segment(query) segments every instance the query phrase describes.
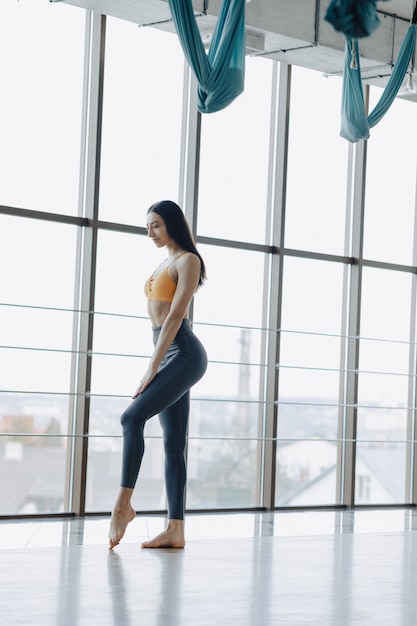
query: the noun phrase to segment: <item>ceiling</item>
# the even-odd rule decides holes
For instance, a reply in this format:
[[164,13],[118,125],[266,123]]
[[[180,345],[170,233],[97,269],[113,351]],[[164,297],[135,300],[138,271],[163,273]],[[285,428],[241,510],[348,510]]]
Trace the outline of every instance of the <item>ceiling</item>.
[[[327,75],[341,75],[343,70],[344,48],[345,41],[342,33],[337,33],[323,17],[331,0],[246,0],[246,39],[247,53],[256,56],[262,56],[321,71]],[[387,82],[413,12],[415,0],[387,0],[377,2],[380,19],[380,25],[371,37],[360,39],[361,70],[365,82],[382,86]],[[167,0],[73,0],[54,0],[134,22],[143,27],[151,27],[173,31]],[[208,44],[214,29],[222,0],[192,0],[203,41]],[[417,100],[417,94],[404,93],[405,97]]]
[[412,14],[415,2],[411,0],[390,0],[384,1],[377,2],[377,6],[379,10],[387,11],[391,13],[397,14],[408,19]]

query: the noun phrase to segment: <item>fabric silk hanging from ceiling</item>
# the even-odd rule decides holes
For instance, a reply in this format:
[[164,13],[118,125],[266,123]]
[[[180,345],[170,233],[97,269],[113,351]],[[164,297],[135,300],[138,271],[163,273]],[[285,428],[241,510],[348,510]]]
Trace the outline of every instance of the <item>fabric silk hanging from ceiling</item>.
[[167,0],[176,30],[186,58],[198,81],[197,106],[199,111],[203,113],[212,113],[225,108],[243,92],[244,88],[245,58],[245,0],[223,0],[214,33],[207,54],[197,24],[192,5],[191,0]]
[[325,14],[325,20],[332,24],[335,30],[342,32],[348,38],[359,38],[368,36],[379,26],[380,22],[376,6],[376,0],[332,0]]
[[[393,102],[400,88],[406,74],[414,49],[416,37],[416,24],[410,24],[400,50],[389,80],[378,102],[371,113],[367,117],[363,94],[360,67],[359,54],[353,52],[355,46],[358,47],[357,40],[348,39],[346,43],[342,98],[341,128],[340,135],[351,142],[356,142],[362,139],[367,139],[370,135],[369,130],[379,122],[386,113]],[[352,59],[355,55],[357,68],[354,69],[355,64]]]
[[340,135],[352,143],[368,138],[370,129],[378,123],[386,113],[393,102],[400,88],[409,67],[414,50],[416,37],[417,7],[414,11],[412,20],[400,49],[397,60],[394,66],[389,80],[378,102],[372,112],[367,116],[364,100],[360,68],[359,47],[358,38],[368,36],[372,33],[379,24],[375,0],[361,0],[357,2],[350,0],[332,0],[324,18],[331,23],[335,29],[344,33],[346,37],[342,95],[341,126]]

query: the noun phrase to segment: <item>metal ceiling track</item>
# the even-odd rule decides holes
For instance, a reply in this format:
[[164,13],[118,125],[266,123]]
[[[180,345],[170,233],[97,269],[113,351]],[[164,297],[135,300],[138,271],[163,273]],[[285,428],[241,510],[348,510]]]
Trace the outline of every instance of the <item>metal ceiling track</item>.
[[[345,38],[323,19],[330,0],[252,0],[246,4],[246,46],[248,55],[266,57],[286,63],[320,71],[327,76],[339,76],[343,73]],[[382,87],[386,85],[411,19],[412,7],[408,0],[391,0],[390,5],[401,8],[401,14],[377,9],[382,21],[372,36],[360,40],[361,68],[364,82]],[[153,27],[173,33],[174,29],[167,0],[76,0],[52,0],[136,23],[141,27]],[[210,41],[223,0],[191,0],[197,18],[197,22],[204,42]],[[410,94],[410,99],[417,99],[417,94]]]

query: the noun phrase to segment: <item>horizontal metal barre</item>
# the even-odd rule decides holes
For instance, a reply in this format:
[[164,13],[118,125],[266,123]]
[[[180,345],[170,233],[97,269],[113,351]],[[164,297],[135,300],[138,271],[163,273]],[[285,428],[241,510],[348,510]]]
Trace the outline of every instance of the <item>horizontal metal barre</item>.
[[[271,402],[246,398],[227,398],[205,397],[195,397],[191,396],[191,402],[206,402],[221,403],[246,404],[262,406],[297,406],[314,408],[325,407],[339,409],[364,409],[398,411],[417,411],[417,406],[403,406],[381,405],[359,404],[331,402],[305,402],[290,400],[276,400]],[[83,393],[67,392],[41,391],[16,390],[0,389],[0,394],[32,395],[59,396],[88,398],[131,399],[131,395],[125,394],[103,394],[87,392]]]
[[87,315],[100,315],[114,317],[140,319],[145,320],[149,322],[149,318],[146,316],[142,316],[134,314],[130,314],[107,312],[102,312],[83,309],[60,307],[56,307],[37,305],[20,304],[14,303],[0,302],[0,307],[7,307],[25,309],[29,309],[45,311],[82,314]]
[[[400,345],[417,346],[417,340],[413,342],[404,340],[389,339],[385,338],[369,337],[358,335],[350,335],[331,333],[323,333],[315,331],[307,331],[299,330],[242,325],[224,324],[192,320],[192,324],[198,326],[207,326],[215,328],[232,328],[238,330],[251,330],[259,332],[265,332],[311,336],[344,340],[354,340],[375,342],[399,344]],[[60,312],[72,313],[101,316],[116,317],[149,321],[148,317],[139,315],[131,314],[97,311],[60,307],[49,307],[45,306],[0,302],[0,307],[9,307]]]
[[382,405],[373,405],[354,403],[317,403],[280,400],[281,401],[274,401],[274,404],[278,406],[294,406],[317,407],[349,408],[352,409],[373,409],[378,410],[413,411],[417,410],[417,406],[394,406],[390,405],[386,406]]
[[[213,364],[254,367],[263,368],[273,368],[293,370],[330,372],[337,373],[344,373],[386,375],[403,377],[407,378],[414,377],[414,374],[385,371],[368,370],[341,368],[334,368],[318,367],[299,365],[284,365],[280,364],[272,365],[266,363],[252,362],[231,361],[214,359],[209,359],[209,363]],[[138,358],[136,359],[150,358],[150,354],[145,354],[119,353],[95,351],[87,351],[51,348],[5,345],[0,345],[0,350],[12,350],[33,351],[69,354],[87,355],[92,357],[97,356],[101,356],[121,358]]]
[[76,350],[57,348],[29,347],[25,346],[0,345],[0,350],[17,350],[39,352],[46,352],[68,354],[72,354],[92,356],[107,356],[112,357],[135,358],[150,358],[150,354],[143,355],[141,354],[116,353],[106,352],[102,352],[90,350],[87,351],[83,350]]
[[[417,439],[367,439],[337,438],[297,437],[255,437],[229,436],[195,436],[187,436],[188,441],[240,441],[263,442],[292,443],[302,442],[321,443],[351,443],[360,444],[364,443],[389,445],[390,444],[408,444],[412,445],[417,444]],[[81,435],[69,434],[60,434],[40,433],[0,432],[0,438],[16,438],[20,437],[25,438],[50,438],[71,440],[82,439],[123,439],[123,435],[109,434],[93,434],[85,433]],[[145,435],[145,439],[159,440],[163,441],[163,434],[159,435]]]

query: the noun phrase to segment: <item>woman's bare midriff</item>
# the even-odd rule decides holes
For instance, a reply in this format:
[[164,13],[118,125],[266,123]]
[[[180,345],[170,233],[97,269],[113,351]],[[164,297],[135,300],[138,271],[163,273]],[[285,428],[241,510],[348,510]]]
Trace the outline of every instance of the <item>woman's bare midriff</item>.
[[[152,326],[153,327],[157,327],[162,326],[169,312],[171,307],[171,303],[166,302],[154,301],[148,301],[148,313]],[[188,308],[184,316],[184,319],[188,317]]]

